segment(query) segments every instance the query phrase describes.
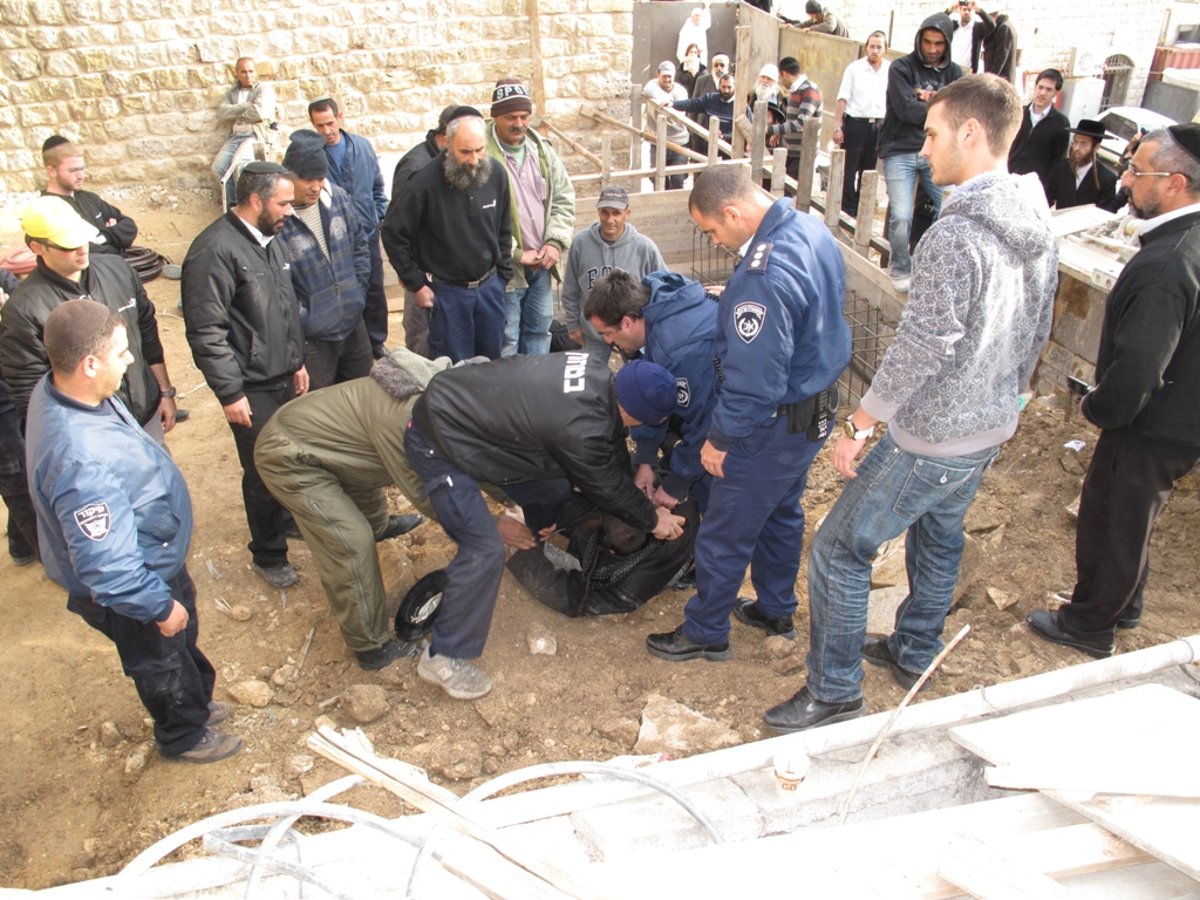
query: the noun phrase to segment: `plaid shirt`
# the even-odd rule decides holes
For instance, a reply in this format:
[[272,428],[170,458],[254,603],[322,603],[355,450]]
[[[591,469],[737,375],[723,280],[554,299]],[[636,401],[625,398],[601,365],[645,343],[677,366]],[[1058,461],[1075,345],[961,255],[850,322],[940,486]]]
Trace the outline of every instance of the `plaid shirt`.
[[798,152],[802,138],[804,119],[810,117],[820,117],[823,110],[823,97],[819,87],[804,76],[793,83],[787,102],[785,122],[768,127],[768,134],[784,137],[788,150]]
[[370,260],[366,234],[349,195],[336,185],[327,183],[327,194],[324,190],[318,200],[329,256],[325,256],[311,231],[296,215],[289,216],[280,235],[287,245],[291,257],[290,268],[293,289],[301,308],[301,319],[306,340],[331,341],[342,340],[351,334],[362,316],[370,267]]

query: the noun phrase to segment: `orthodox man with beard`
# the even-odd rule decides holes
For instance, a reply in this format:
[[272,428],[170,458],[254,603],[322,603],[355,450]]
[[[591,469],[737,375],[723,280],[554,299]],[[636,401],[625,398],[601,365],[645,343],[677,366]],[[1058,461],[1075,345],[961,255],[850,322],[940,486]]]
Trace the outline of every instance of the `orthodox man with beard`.
[[455,362],[475,356],[497,359],[501,354],[505,324],[505,286],[512,278],[512,224],[508,175],[488,157],[485,123],[478,111],[470,108],[447,125],[447,148],[412,178],[403,201],[390,211],[381,232],[384,244],[401,280],[419,306],[432,309],[429,338],[430,356],[449,356]]
[[1106,135],[1104,124],[1096,120],[1082,119],[1076,128],[1067,130],[1074,134],[1067,157],[1059,160],[1051,170],[1047,180],[1047,198],[1052,207],[1061,209],[1090,204],[1106,209],[1112,209],[1117,183],[1117,176],[1099,162],[1095,153]]

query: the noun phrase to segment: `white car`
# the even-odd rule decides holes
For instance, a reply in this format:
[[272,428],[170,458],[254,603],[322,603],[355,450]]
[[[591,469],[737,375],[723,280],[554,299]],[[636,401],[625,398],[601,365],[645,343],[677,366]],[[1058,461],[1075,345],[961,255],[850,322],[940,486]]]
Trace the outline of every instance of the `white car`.
[[1141,130],[1149,131],[1175,124],[1175,120],[1153,111],[1139,107],[1120,106],[1109,108],[1098,117],[1109,135],[1115,135],[1105,139],[1097,151],[1099,158],[1115,171],[1120,157],[1129,141]]

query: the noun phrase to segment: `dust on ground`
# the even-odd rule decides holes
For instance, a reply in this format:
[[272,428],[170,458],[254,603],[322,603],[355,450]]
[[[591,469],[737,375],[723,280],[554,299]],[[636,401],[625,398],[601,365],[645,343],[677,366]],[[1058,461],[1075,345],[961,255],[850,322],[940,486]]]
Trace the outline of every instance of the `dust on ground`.
[[[36,565],[17,569],[0,553],[0,634],[5,635],[0,677],[9,689],[3,712],[3,783],[0,787],[0,885],[35,888],[112,874],[152,842],[198,819],[229,808],[306,793],[345,772],[306,750],[305,740],[323,715],[342,727],[357,725],[350,706],[358,685],[382,686],[388,711],[363,727],[379,753],[411,761],[460,794],[495,774],[543,761],[608,758],[632,752],[648,695],[660,693],[732,728],[744,742],[762,739],[761,712],[792,694],[802,681],[807,632],[803,571],[800,580],[799,640],[791,647],[765,643],[762,633],[733,623],[733,661],[669,663],[647,655],[644,635],[676,626],[688,594],[668,590],[635,613],[598,619],[566,620],[541,606],[505,575],[483,664],[496,683],[492,694],[477,702],[457,702],[417,678],[412,659],[376,674],[360,670],[344,646],[302,542],[292,542],[291,557],[303,580],[285,593],[268,588],[249,568],[237,457],[219,406],[191,361],[177,308],[179,283],[160,278],[147,285],[157,309],[170,372],[191,415],[167,440],[190,485],[197,519],[189,566],[198,588],[202,646],[218,668],[217,697],[228,700],[230,687],[254,679],[271,691],[265,707],[238,703],[226,728],[246,740],[243,753],[210,767],[164,762],[155,755],[147,719],[111,645],[65,609],[63,592]],[[921,697],[928,699],[1087,661],[1084,655],[1034,639],[1022,623],[1027,612],[1046,607],[1049,593],[1072,586],[1074,531],[1069,513],[1097,435],[1078,415],[1068,422],[1061,407],[1045,397],[1032,404],[986,480],[968,517],[969,547],[947,636],[969,623],[973,629]],[[1196,563],[1200,530],[1200,485],[1194,472],[1181,484],[1156,529],[1145,616],[1139,629],[1118,634],[1122,653],[1200,631]],[[213,196],[155,188],[106,192],[141,225],[141,242],[180,262],[191,238],[217,214]],[[417,578],[448,561],[453,548],[434,523],[379,548],[394,603]],[[835,501],[842,484],[825,452],[814,466],[804,502],[810,531]],[[864,687],[870,711],[892,708],[905,693],[885,670],[866,666]],[[358,788],[342,800],[390,817],[404,812],[401,802],[379,789]],[[557,640],[557,655],[531,655],[528,637],[536,625],[548,629]],[[1063,446],[1076,438],[1086,445],[1079,453]]]

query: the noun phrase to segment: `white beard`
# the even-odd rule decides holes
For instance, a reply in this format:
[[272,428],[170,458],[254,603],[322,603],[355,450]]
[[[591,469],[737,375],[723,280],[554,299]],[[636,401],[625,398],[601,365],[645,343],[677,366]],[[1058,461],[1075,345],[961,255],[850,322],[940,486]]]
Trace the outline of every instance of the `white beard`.
[[756,99],[764,101],[772,101],[777,95],[777,88],[760,85],[756,85],[755,91]]

